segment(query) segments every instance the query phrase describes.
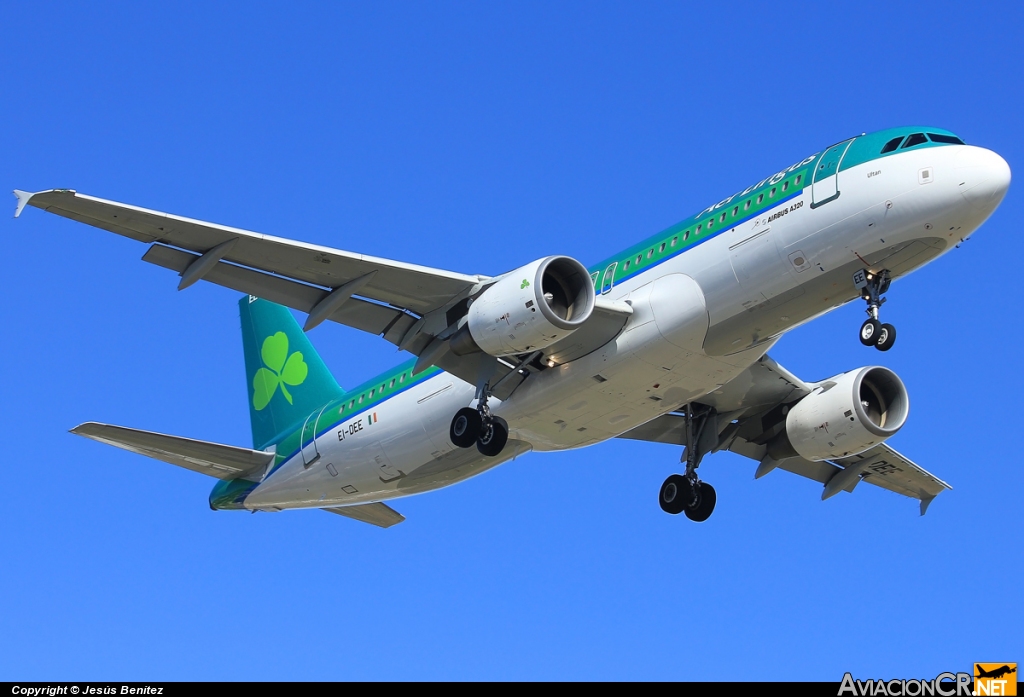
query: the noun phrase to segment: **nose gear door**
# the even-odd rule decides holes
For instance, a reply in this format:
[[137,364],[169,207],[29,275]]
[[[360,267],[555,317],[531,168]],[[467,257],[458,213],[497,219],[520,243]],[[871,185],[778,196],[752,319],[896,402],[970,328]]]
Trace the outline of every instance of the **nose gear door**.
[[812,196],[811,209],[816,208],[838,198],[840,194],[838,183],[838,173],[845,155],[855,138],[851,138],[828,148],[816,164],[812,178]]

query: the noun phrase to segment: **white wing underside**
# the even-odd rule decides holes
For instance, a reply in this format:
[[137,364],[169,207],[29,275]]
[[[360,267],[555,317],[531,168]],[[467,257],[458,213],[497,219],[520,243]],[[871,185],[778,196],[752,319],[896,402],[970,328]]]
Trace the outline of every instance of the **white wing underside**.
[[[328,319],[378,336],[422,358],[417,370],[433,364],[475,385],[484,369],[493,373],[492,384],[511,372],[516,359],[501,360],[476,356],[461,358],[439,348],[458,305],[494,281],[491,276],[462,274],[285,239],[92,197],[69,190],[50,190],[34,193],[15,191],[18,202],[16,217],[28,205],[151,245],[142,260],[177,272],[182,278],[179,289],[203,280],[275,302],[308,314],[307,329]],[[628,317],[628,310],[599,301],[590,319],[571,336],[549,348],[546,354],[562,364],[598,349],[620,332]],[[530,367],[523,367],[516,379],[501,380],[502,390],[494,394],[503,399],[530,374]]]

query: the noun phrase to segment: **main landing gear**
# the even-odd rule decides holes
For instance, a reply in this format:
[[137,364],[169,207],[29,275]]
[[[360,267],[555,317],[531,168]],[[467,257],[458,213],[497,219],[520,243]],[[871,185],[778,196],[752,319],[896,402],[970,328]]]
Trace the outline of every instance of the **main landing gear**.
[[458,411],[451,422],[450,431],[450,438],[453,444],[462,448],[469,448],[475,443],[479,452],[485,456],[494,457],[501,453],[507,442],[509,434],[507,422],[500,417],[492,415],[487,404],[487,392],[485,387],[476,408],[466,407]]
[[696,522],[702,522],[708,519],[714,510],[717,498],[715,490],[711,485],[700,480],[696,471],[704,454],[714,449],[718,441],[717,416],[713,409],[690,404],[684,408],[685,427],[685,448],[681,461],[686,464],[685,474],[673,474],[666,479],[661,488],[659,495],[659,502],[663,511],[675,515],[683,512],[687,518]]
[[891,281],[890,271],[884,269],[877,273],[865,269],[861,269],[853,275],[854,285],[861,290],[861,296],[868,304],[867,313],[870,317],[862,324],[859,334],[861,343],[867,346],[874,345],[879,351],[887,351],[894,345],[896,338],[896,330],[892,324],[882,324],[879,320],[879,309],[886,300],[882,295],[888,291]]

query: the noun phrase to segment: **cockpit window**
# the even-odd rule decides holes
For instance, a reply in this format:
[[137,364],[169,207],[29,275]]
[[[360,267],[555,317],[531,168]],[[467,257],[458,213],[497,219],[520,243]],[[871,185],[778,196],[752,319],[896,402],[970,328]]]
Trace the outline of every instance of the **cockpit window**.
[[965,144],[963,140],[955,136],[930,133],[927,135],[932,142],[948,144],[954,144],[963,145]]
[[915,146],[927,142],[927,139],[923,133],[914,133],[909,136],[906,141],[902,146],[903,150],[904,149]]
[[887,142],[881,150],[881,154],[889,153],[897,149],[904,136],[900,136]]

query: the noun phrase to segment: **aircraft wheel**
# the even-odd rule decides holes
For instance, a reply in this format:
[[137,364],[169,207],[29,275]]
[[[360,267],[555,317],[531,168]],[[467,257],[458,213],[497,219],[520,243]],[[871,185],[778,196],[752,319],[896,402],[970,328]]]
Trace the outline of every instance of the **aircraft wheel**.
[[476,442],[482,431],[482,420],[478,410],[467,406],[457,412],[451,423],[450,430],[450,441],[459,448],[469,448]]
[[663,511],[672,515],[676,515],[684,511],[692,500],[693,492],[690,481],[682,475],[674,474],[666,479],[661,488],[659,495],[659,503]]
[[877,319],[869,318],[861,326],[859,335],[861,343],[866,346],[876,345],[880,334],[882,330],[882,325]]
[[498,417],[492,417],[489,423],[485,423],[476,442],[478,451],[485,456],[493,457],[500,454],[507,442],[509,434],[506,422],[502,419]]
[[876,348],[881,351],[888,351],[894,345],[896,338],[896,332],[895,327],[891,324],[881,324],[881,330],[877,337]]
[[710,517],[716,505],[717,497],[715,490],[711,485],[705,482],[699,483],[696,505],[685,509],[685,515],[691,520],[697,522],[704,522]]

